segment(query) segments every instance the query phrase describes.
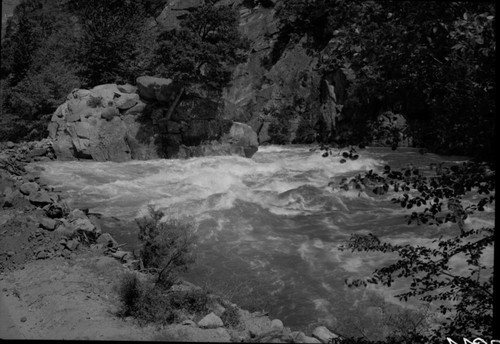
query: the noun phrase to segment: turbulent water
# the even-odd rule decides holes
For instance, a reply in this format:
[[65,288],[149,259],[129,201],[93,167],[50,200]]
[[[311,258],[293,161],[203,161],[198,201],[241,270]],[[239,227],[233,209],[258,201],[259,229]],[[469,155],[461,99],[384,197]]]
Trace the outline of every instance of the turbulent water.
[[[175,160],[133,161],[124,163],[100,162],[52,162],[44,164],[43,178],[56,189],[63,190],[72,206],[86,208],[103,215],[105,228],[121,242],[127,242],[130,248],[138,247],[135,218],[145,215],[149,203],[173,217],[189,217],[197,224],[198,244],[198,263],[186,277],[196,283],[208,282],[229,288],[244,283],[243,292],[249,293],[246,301],[241,293],[240,301],[270,310],[272,316],[282,319],[287,326],[298,329],[313,323],[325,323],[342,334],[360,336],[364,333],[376,338],[382,335],[388,310],[394,311],[400,303],[392,296],[399,286],[389,290],[381,287],[349,288],[343,283],[348,277],[364,277],[389,258],[381,255],[341,251],[337,248],[353,233],[373,233],[393,242],[426,242],[450,228],[444,225],[442,229],[407,226],[404,215],[410,213],[391,203],[392,195],[372,196],[354,191],[345,191],[330,187],[329,182],[337,183],[344,177],[370,170],[380,172],[386,163],[399,168],[411,163],[422,168],[432,162],[465,160],[457,157],[446,158],[431,154],[420,155],[415,149],[399,149],[371,148],[358,151],[360,158],[341,164],[339,155],[325,157],[307,146],[266,146],[259,149],[252,159],[231,156]],[[481,219],[467,219],[468,225],[492,223],[494,214]]]

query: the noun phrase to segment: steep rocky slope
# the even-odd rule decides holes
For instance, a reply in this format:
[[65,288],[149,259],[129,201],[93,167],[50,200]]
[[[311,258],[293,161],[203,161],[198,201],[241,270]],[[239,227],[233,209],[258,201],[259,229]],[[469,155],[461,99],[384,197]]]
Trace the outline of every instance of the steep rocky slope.
[[[308,54],[304,38],[297,44],[289,44],[280,36],[278,19],[275,14],[281,5],[281,1],[259,1],[221,0],[218,4],[230,5],[239,11],[239,30],[251,43],[248,60],[235,68],[231,82],[224,90],[222,98],[223,102],[222,113],[224,118],[249,124],[259,135],[259,144],[270,142],[269,128],[277,113],[287,106],[292,106],[295,114],[286,120],[286,125],[290,127],[287,134],[289,142],[314,142],[319,134],[323,140],[329,138],[334,132],[345,93],[346,81],[342,74],[322,75],[315,69],[321,52]],[[169,30],[178,26],[183,15],[202,4],[203,0],[173,0],[168,3],[153,25],[162,30]]]

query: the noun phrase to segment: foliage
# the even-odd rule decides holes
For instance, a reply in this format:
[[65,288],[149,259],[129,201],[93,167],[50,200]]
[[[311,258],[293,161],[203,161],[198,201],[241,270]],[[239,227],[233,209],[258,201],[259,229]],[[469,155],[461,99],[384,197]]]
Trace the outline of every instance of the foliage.
[[[443,166],[443,164],[430,166],[435,175],[429,176],[414,167],[403,168],[399,171],[392,170],[390,166],[386,166],[382,175],[369,171],[348,180],[344,178],[340,183],[340,188],[346,190],[353,188],[361,191],[370,190],[376,195],[381,195],[391,191],[401,196],[392,198],[392,202],[408,209],[419,208],[407,216],[408,223],[439,225],[447,222],[456,223],[458,228],[458,234],[446,238],[442,237],[433,241],[431,245],[394,244],[383,242],[373,234],[363,235],[353,234],[344,249],[351,249],[355,251],[371,251],[388,253],[398,256],[394,263],[376,270],[370,279],[353,281],[353,285],[365,285],[369,283],[382,284],[390,287],[396,279],[409,279],[409,289],[396,296],[402,300],[417,297],[426,302],[439,302],[439,309],[446,317],[445,321],[429,335],[432,341],[447,337],[463,337],[480,336],[486,339],[492,332],[493,277],[491,268],[483,265],[481,259],[485,250],[493,245],[494,228],[482,228],[470,229],[465,226],[464,220],[476,211],[484,211],[486,206],[495,202],[495,172],[491,170],[487,164],[467,162],[460,165]],[[452,260],[459,258],[465,259],[468,271],[458,271]],[[481,196],[466,206],[462,199],[473,192]]]
[[264,110],[265,116],[271,118],[271,120],[268,131],[268,134],[270,138],[270,143],[277,144],[285,144],[290,143],[290,132],[289,134],[290,123],[294,115],[294,114],[287,110],[290,109],[278,109],[274,107],[268,110]]
[[141,283],[136,274],[128,273],[123,276],[121,282],[119,286],[119,297],[122,304],[122,315],[125,316],[136,314],[140,305],[140,300],[142,292],[141,287]]
[[221,315],[221,319],[225,325],[233,328],[237,328],[240,325],[241,321],[239,313],[237,307],[230,305],[229,305]]
[[129,59],[134,59],[135,43],[139,37],[139,33],[147,15],[140,1],[112,0],[108,1],[92,0],[68,0],[69,11],[79,16],[81,27],[81,33],[78,43],[77,58],[82,67],[80,73],[85,85],[92,87],[100,84],[124,81],[132,81],[136,78],[124,67]]
[[215,6],[211,4],[206,4],[197,8],[186,16],[180,23],[180,27],[163,33],[159,36],[155,64],[160,75],[167,76],[187,85],[199,83],[213,89],[219,90],[229,82],[233,66],[245,60],[248,43],[241,35],[238,30],[238,16],[236,11],[230,7],[225,5]]
[[136,220],[139,227],[139,240],[143,243],[140,254],[144,267],[157,272],[157,284],[168,288],[177,281],[177,273],[187,271],[188,267],[195,261],[195,251],[196,239],[193,224],[188,222],[170,218],[163,221],[164,213],[149,206],[148,208],[149,216]]
[[343,108],[343,118],[364,135],[369,135],[368,128],[362,124],[386,110],[404,114],[416,128],[417,143],[440,152],[492,156],[495,119],[495,8],[493,3],[451,2],[428,2],[425,6],[413,1],[363,1],[291,0],[284,3],[278,12],[280,20],[280,35],[295,43],[305,35],[308,39],[311,53],[317,54],[319,59],[318,67],[324,74],[341,70],[348,80],[348,96]]
[[132,316],[138,319],[142,324],[153,323],[166,324],[176,322],[184,319],[186,313],[194,315],[205,315],[209,310],[209,306],[211,302],[211,297],[206,291],[195,289],[183,291],[175,291],[159,288],[155,285],[151,285],[146,281],[141,281],[136,274],[128,273],[123,276],[119,284],[119,296],[121,304],[121,308],[119,312],[120,316]]
[[70,90],[80,86],[80,80],[76,75],[78,68],[71,61],[72,53],[75,49],[75,32],[71,29],[72,25],[71,19],[63,14],[60,2],[44,0],[31,0],[21,2],[15,9],[13,17],[9,20],[5,36],[2,42],[2,120],[1,138],[7,140],[17,141],[21,138],[35,140],[46,136],[46,123],[51,119],[47,115],[53,112],[59,104],[63,101]]

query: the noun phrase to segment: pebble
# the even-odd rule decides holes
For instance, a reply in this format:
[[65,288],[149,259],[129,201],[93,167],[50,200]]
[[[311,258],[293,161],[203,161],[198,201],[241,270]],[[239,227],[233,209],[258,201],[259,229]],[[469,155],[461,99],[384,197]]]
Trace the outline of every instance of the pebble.
[[27,321],[27,317],[25,316],[24,316],[20,318],[20,321],[24,323],[25,322]]

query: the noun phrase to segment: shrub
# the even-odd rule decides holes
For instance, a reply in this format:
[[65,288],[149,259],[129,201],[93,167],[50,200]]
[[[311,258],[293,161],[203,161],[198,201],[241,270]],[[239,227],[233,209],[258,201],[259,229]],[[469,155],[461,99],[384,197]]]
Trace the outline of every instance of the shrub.
[[87,100],[87,104],[88,106],[93,108],[102,107],[103,105],[102,100],[104,99],[100,96],[96,97],[90,96],[91,97]]
[[139,238],[143,244],[140,254],[144,267],[158,273],[156,284],[162,284],[166,289],[176,283],[178,273],[187,271],[188,267],[195,261],[195,254],[194,250],[196,241],[196,237],[194,233],[194,226],[192,223],[170,218],[163,221],[164,213],[149,206],[149,216],[136,220],[139,227]]
[[172,309],[182,309],[195,314],[205,314],[209,312],[209,305],[211,301],[210,295],[207,291],[202,289],[203,290],[198,290],[180,291],[172,292],[168,294],[169,304]]
[[135,315],[140,307],[142,294],[141,288],[141,284],[137,276],[132,273],[128,273],[122,278],[119,290],[119,298],[123,305],[122,312],[121,312],[123,316]]
[[221,316],[221,319],[225,325],[231,327],[235,328],[239,326],[241,322],[240,319],[238,308],[234,306],[230,305],[230,306],[226,307],[226,309]]

